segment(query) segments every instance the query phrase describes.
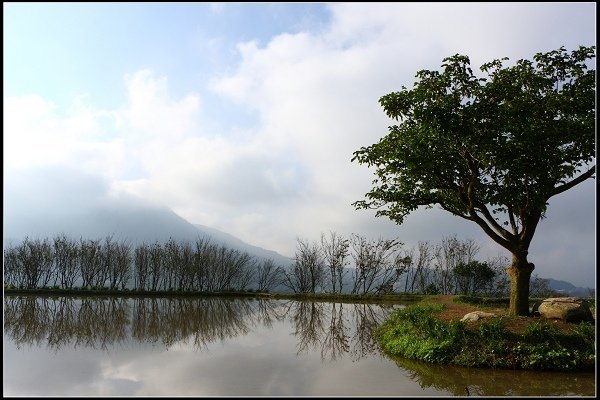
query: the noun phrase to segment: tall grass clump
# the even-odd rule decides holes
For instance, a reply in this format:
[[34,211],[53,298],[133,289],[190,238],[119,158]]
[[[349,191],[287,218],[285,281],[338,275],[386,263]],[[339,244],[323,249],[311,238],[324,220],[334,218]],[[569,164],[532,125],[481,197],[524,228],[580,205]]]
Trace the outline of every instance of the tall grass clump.
[[522,337],[523,340],[513,347],[513,351],[517,356],[521,365],[526,369],[567,371],[574,370],[588,369],[593,367],[595,363],[595,338],[594,327],[590,324],[585,322],[574,326],[569,335],[561,332],[551,322],[540,320],[527,327]]
[[443,306],[434,304],[419,304],[399,310],[390,317],[380,328],[377,333],[384,351],[391,354],[437,363],[443,363],[452,360],[464,339],[465,324],[458,321],[450,323],[444,323],[433,315],[443,310]]

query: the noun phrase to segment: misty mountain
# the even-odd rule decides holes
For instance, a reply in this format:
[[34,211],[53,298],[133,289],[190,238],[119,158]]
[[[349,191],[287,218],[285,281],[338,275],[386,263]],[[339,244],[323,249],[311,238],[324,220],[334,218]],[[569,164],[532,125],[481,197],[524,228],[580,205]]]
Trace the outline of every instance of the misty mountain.
[[[50,214],[36,213],[33,208],[27,215],[5,214],[4,223],[4,245],[20,243],[26,237],[37,239],[52,238],[61,232],[73,238],[98,239],[111,235],[117,240],[129,241],[134,245],[144,243],[165,242],[171,238],[179,242],[184,241],[193,242],[197,239],[209,239],[214,243],[245,252],[259,259],[272,259],[276,265],[287,267],[293,265],[293,260],[273,251],[249,244],[232,235],[210,227],[198,224],[192,224],[169,209],[131,201],[116,201],[79,209],[75,207],[68,212],[57,212]],[[550,289],[569,296],[588,297],[590,292],[588,288],[578,287],[569,282],[547,278]],[[353,286],[348,271],[344,287],[348,292]],[[288,291],[283,287],[277,287],[279,291]]]
[[178,242],[188,241],[193,243],[198,239],[209,239],[212,243],[225,245],[226,247],[245,252],[259,259],[272,259],[277,265],[286,266],[292,265],[292,260],[275,252],[251,245],[227,233],[202,225],[194,225],[166,207],[159,207],[132,201],[111,201],[89,207],[75,207],[69,210],[59,209],[52,213],[41,213],[32,208],[27,214],[5,213],[4,224],[4,245],[20,243],[26,237],[34,239],[51,239],[57,235],[63,233],[75,239],[99,239],[112,235],[115,240],[127,241],[134,245],[144,243],[165,242],[171,238]]
[[590,297],[590,288],[578,287],[569,282],[561,280],[557,280],[549,278],[546,278],[548,281],[549,288],[556,292],[570,296],[581,297]]
[[293,263],[292,259],[284,256],[274,251],[266,249],[245,243],[240,239],[232,235],[213,228],[197,224],[193,225],[206,236],[212,238],[210,239],[217,243],[223,243],[228,247],[240,250],[264,259],[271,259],[278,265],[285,266],[289,266]]
[[[209,239],[214,243],[245,252],[260,259],[270,258],[278,265],[287,267],[293,265],[293,260],[278,253],[249,244],[227,233],[205,226],[192,224],[168,208],[150,204],[142,199],[124,195],[116,196],[110,194],[110,189],[107,183],[96,177],[64,169],[58,168],[45,168],[43,178],[33,173],[12,174],[4,180],[3,226],[4,246],[20,243],[26,236],[32,238],[50,239],[62,232],[74,239],[99,239],[111,235],[117,240],[130,241],[132,245],[158,242],[163,243],[172,238],[177,241],[194,241],[199,238]],[[581,296],[589,296],[589,290],[564,281],[548,279],[550,288],[566,295]],[[352,286],[349,281],[344,288]]]

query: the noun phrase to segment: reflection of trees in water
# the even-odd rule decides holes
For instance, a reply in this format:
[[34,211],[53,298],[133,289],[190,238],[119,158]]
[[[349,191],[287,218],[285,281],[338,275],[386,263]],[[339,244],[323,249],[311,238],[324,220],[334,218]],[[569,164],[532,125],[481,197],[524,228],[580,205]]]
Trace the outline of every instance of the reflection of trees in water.
[[349,338],[347,334],[348,328],[348,324],[344,314],[344,303],[332,303],[331,306],[330,319],[330,323],[325,329],[325,335],[322,341],[321,350],[321,356],[323,359],[330,358],[334,360],[339,356],[348,352],[350,348],[349,343]]
[[381,313],[376,313],[373,307],[369,304],[354,304],[354,313],[353,313],[356,329],[352,341],[353,342],[352,355],[353,359],[358,360],[370,354],[377,352],[379,348],[373,335],[373,331],[384,319]]
[[[75,345],[82,345],[88,347],[106,349],[108,345],[125,342],[128,338],[128,334],[127,327],[129,322],[128,308],[125,299],[111,297],[104,299],[99,299],[85,298],[81,299],[81,303],[75,324]],[[59,328],[52,328],[52,332],[59,337],[64,337],[66,341],[62,344],[67,345],[69,335],[63,335]]]
[[590,372],[590,379],[581,379],[582,374],[530,371],[521,370],[483,369],[451,366],[427,363],[420,361],[394,357],[396,364],[407,372],[408,377],[419,384],[422,388],[433,387],[440,390],[446,390],[457,396],[465,396],[467,387],[470,395],[487,396],[568,396],[578,395],[593,396],[595,392],[595,385],[593,376]]
[[15,297],[11,296],[4,299],[5,309],[4,329],[6,334],[13,340],[18,347],[28,344],[40,345],[45,342],[49,348],[57,350],[63,346],[71,343],[75,346],[82,345],[90,347],[106,348],[107,344],[114,344],[127,340],[128,311],[124,300],[118,298],[94,299],[88,298],[78,299],[38,297],[32,296]]
[[381,306],[366,304],[324,303],[308,302],[290,302],[289,311],[295,329],[294,334],[297,338],[297,353],[300,354],[311,349],[320,349],[322,359],[329,359],[334,360],[349,352],[353,360],[358,360],[372,354],[380,352],[372,332],[385,318],[390,312]]
[[251,301],[238,299],[208,298],[197,299],[183,298],[145,298],[127,299],[112,297],[107,298],[89,297],[79,299],[64,297],[9,296],[4,299],[4,333],[13,340],[17,346],[46,344],[49,348],[57,350],[66,345],[81,346],[104,349],[108,346],[127,341],[130,337],[142,342],[160,342],[168,347],[179,341],[186,342],[190,341],[197,347],[204,347],[209,343],[248,333],[252,326],[259,323],[269,326],[275,320],[282,318],[275,303],[268,300]]
[[[4,300],[4,334],[19,348],[26,345],[45,345],[54,351],[66,346],[82,346],[105,349],[109,346],[133,339],[143,342],[162,343],[168,347],[178,342],[191,342],[197,348],[204,348],[210,343],[248,333],[255,326],[271,327],[274,322],[287,319],[294,324],[298,355],[311,349],[320,352],[321,358],[334,360],[348,354],[355,361],[372,354],[380,354],[372,332],[394,309],[376,305],[298,301],[253,300],[211,297],[197,299],[185,298],[137,298],[133,299],[88,297],[82,298],[25,296],[6,296]],[[467,386],[471,395],[496,396],[571,396],[578,395],[593,396],[595,392],[595,380],[593,374],[497,370],[448,366],[398,358],[393,359],[410,379],[418,383],[422,388],[431,387],[460,396],[465,396]]]
[[294,325],[294,334],[297,338],[297,352],[300,354],[312,348],[316,348],[320,344],[324,329],[323,323],[324,315],[324,308],[323,303],[319,303],[307,301],[295,302],[289,311],[293,312],[292,318]]
[[48,307],[47,305],[38,305],[46,301],[46,299],[33,297],[5,297],[4,302],[4,331],[6,336],[11,337],[19,348],[22,344],[33,343],[39,344],[45,340],[47,336],[47,330],[49,325],[50,313],[46,311]]
[[[47,298],[42,300],[46,301],[50,310],[49,316],[51,317],[52,324],[48,326],[48,335],[47,340],[49,348],[59,348],[63,345],[65,340],[69,340],[77,334],[78,330],[76,326],[77,318],[77,311],[75,302],[69,300],[65,298],[61,298],[49,303]],[[39,309],[43,309],[41,306]]]
[[272,328],[273,322],[278,321],[285,319],[286,313],[285,307],[281,307],[281,303],[277,301],[274,301],[262,299],[258,299],[255,303],[256,307],[255,313],[253,315],[255,324],[264,326],[268,328]]
[[203,347],[212,342],[249,333],[251,320],[249,317],[255,312],[255,308],[250,301],[231,299],[209,298],[196,299],[182,298],[173,299],[161,298],[140,298],[133,301],[132,337],[140,341],[156,342],[161,341],[168,347],[177,342],[191,340],[196,347]]
[[73,298],[65,297],[9,296],[4,299],[5,307],[4,333],[13,340],[18,347],[25,345],[45,345],[56,350],[69,345],[105,349],[111,345],[128,342],[131,338],[139,342],[160,343],[170,347],[179,342],[193,344],[195,348],[204,348],[210,343],[246,334],[255,326],[271,327],[274,322],[288,318],[293,325],[296,338],[298,355],[311,349],[320,351],[322,359],[335,359],[347,353],[356,360],[379,351],[373,336],[373,329],[383,320],[390,310],[368,304],[323,303],[304,301],[274,301],[266,299],[244,299],[209,297],[201,298],[162,298],[152,297],[127,299],[115,297],[100,298],[96,297]]

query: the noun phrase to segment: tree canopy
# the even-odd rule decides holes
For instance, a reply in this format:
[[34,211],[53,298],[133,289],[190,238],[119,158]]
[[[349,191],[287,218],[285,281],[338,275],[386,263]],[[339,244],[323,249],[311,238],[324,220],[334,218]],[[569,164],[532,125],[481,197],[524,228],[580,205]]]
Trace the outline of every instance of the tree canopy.
[[457,216],[475,222],[494,240],[520,259],[519,269],[526,265],[526,254],[539,221],[544,215],[550,198],[569,189],[595,175],[595,102],[596,90],[595,69],[589,68],[587,63],[595,58],[595,46],[582,46],[570,52],[563,47],[546,53],[537,53],[532,60],[521,59],[512,65],[504,65],[508,58],[497,59],[482,65],[479,74],[473,73],[468,56],[459,54],[443,59],[442,71],[420,70],[413,88],[390,93],[380,98],[380,103],[389,117],[398,121],[379,142],[354,152],[352,160],[376,168],[373,186],[364,199],[353,203],[356,208],[376,208],[378,216],[386,216],[400,224],[406,216],[421,206],[431,207],[436,205]]

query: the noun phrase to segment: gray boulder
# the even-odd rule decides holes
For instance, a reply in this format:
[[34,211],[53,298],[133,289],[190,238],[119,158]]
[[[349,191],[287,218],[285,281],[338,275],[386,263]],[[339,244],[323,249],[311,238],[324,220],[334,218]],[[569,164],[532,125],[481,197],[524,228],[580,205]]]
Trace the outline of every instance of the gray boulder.
[[464,322],[467,321],[476,321],[480,319],[487,318],[495,317],[495,314],[487,312],[479,311],[476,311],[468,313],[460,320]]
[[562,297],[558,298],[549,298],[542,301],[539,305],[537,309],[541,317],[548,319],[558,319],[565,322],[578,323],[585,321],[592,322],[594,319],[588,304],[586,300],[574,297]]

